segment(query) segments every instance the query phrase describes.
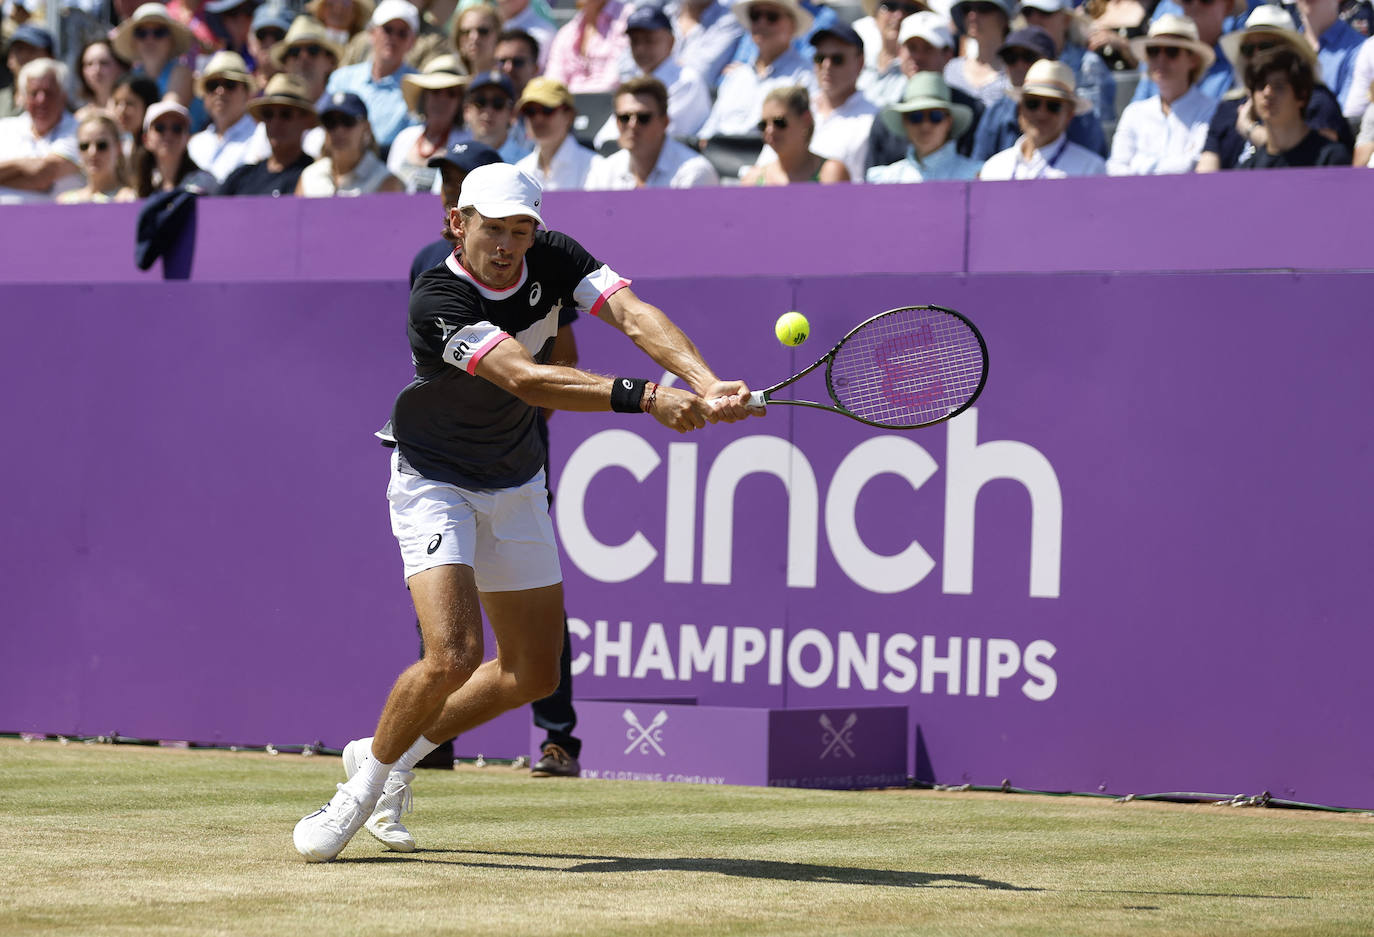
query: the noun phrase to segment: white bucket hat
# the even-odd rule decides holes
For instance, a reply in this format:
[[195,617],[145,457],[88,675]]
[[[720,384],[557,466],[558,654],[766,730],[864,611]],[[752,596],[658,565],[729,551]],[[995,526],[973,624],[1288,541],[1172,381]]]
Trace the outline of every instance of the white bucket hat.
[[1147,36],[1130,40],[1130,46],[1133,53],[1142,63],[1147,60],[1146,48],[1152,46],[1174,46],[1193,52],[1202,61],[1199,77],[1211,67],[1216,57],[1214,50],[1199,40],[1197,27],[1190,18],[1174,14],[1164,14],[1152,23]]
[[539,210],[542,199],[542,187],[532,176],[513,165],[504,163],[495,163],[474,168],[463,181],[457,205],[459,209],[472,207],[485,217],[498,218],[529,216],[542,226],[544,222]]

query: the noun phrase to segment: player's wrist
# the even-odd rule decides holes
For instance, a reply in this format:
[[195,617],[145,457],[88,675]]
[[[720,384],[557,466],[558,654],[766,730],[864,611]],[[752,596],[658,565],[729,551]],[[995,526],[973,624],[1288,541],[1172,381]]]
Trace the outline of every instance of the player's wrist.
[[659,384],[650,380],[647,384],[641,400],[641,408],[644,413],[652,414],[654,405],[656,401],[656,396]]
[[617,377],[612,380],[610,399],[610,407],[613,412],[626,413],[636,413],[645,412],[643,405],[646,387],[650,382],[643,379]]

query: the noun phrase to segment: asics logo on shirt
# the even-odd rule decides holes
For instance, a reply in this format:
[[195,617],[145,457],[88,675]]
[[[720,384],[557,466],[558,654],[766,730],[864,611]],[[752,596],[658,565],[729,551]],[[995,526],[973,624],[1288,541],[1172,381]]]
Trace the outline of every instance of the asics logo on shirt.
[[542,288],[540,282],[535,282],[531,288],[528,302],[531,307],[537,304],[542,294]]

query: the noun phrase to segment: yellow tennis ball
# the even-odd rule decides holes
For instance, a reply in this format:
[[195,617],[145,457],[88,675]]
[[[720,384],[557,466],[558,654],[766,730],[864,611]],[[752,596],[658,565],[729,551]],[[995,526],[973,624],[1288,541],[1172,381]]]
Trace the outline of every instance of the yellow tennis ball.
[[778,318],[775,327],[775,333],[778,340],[783,344],[789,346],[797,346],[806,341],[809,335],[809,323],[805,316],[796,311],[789,311]]

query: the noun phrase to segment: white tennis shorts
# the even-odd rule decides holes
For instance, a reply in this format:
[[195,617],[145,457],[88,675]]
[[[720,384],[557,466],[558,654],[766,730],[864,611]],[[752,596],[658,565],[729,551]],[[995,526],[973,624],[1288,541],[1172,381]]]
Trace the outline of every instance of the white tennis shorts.
[[507,489],[470,489],[398,471],[398,454],[393,452],[388,496],[393,532],[400,546],[406,578],[436,566],[459,564],[473,567],[478,590],[485,592],[515,591],[554,585],[562,580],[552,521],[549,514],[544,470],[521,486]]

